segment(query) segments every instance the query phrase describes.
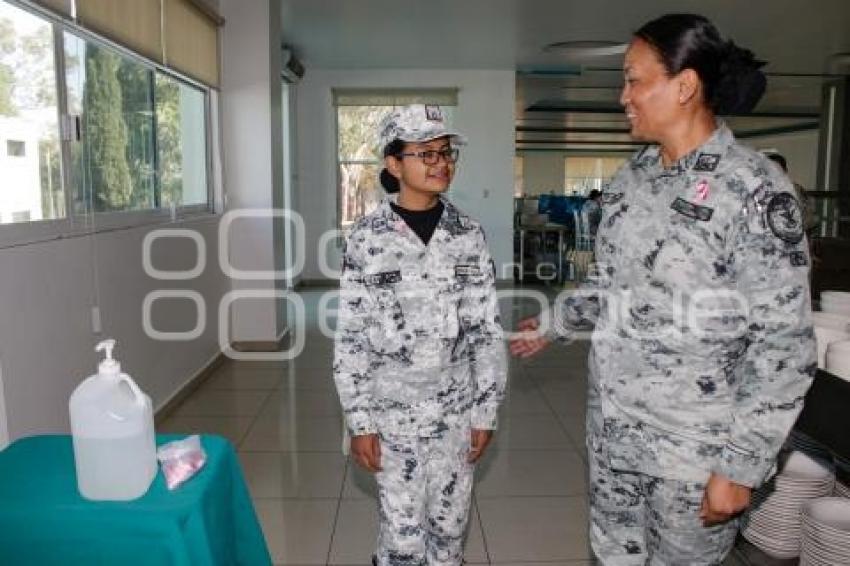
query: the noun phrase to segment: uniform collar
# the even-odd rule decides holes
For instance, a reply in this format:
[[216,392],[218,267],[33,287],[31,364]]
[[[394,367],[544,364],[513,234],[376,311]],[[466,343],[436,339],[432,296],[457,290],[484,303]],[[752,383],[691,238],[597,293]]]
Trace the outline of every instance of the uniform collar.
[[[443,206],[443,212],[441,216],[439,225],[445,223],[456,224],[460,222],[461,213],[444,195],[440,195],[439,199]],[[381,214],[392,220],[402,220],[400,216],[392,209],[391,204],[398,206],[398,194],[393,194],[385,196],[380,205]]]
[[663,167],[660,152],[660,146],[656,145],[650,146],[638,156],[636,165],[654,175],[663,176],[677,176],[692,170],[699,172],[712,172],[717,168],[730,147],[734,142],[734,137],[731,131],[723,120],[716,118],[716,128],[708,139],[701,145],[676,161],[668,167]]
[[[443,205],[443,211],[430,242],[440,241],[452,234],[457,233],[459,229],[464,228],[469,221],[444,195],[440,195],[439,198]],[[379,208],[381,216],[387,220],[388,225],[392,227],[394,231],[399,232],[406,226],[405,221],[394,211],[390,205],[394,204],[398,206],[398,194],[392,194],[386,196],[382,201]],[[414,236],[418,242],[422,242],[415,236]]]

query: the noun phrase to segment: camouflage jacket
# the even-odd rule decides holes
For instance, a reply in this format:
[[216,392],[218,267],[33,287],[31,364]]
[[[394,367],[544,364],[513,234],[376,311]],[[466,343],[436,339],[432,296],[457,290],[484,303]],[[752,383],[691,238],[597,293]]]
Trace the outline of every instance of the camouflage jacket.
[[357,222],[348,238],[344,253],[334,359],[334,377],[350,434],[357,435],[385,431],[405,435],[436,436],[453,425],[495,429],[497,410],[503,397],[506,381],[505,352],[495,289],[495,270],[480,225],[444,199],[444,212],[427,247],[391,208],[389,197],[377,209]]
[[744,485],[758,485],[771,474],[777,453],[799,412],[816,367],[815,345],[810,313],[809,260],[802,215],[791,181],[759,153],[737,143],[723,122],[703,145],[665,169],[657,146],[648,146],[623,166],[601,197],[603,214],[596,238],[596,272],[582,292],[555,305],[552,337],[566,337],[582,323],[594,324],[590,362],[590,425],[609,454],[613,466],[666,477],[691,477],[699,480],[712,471]]

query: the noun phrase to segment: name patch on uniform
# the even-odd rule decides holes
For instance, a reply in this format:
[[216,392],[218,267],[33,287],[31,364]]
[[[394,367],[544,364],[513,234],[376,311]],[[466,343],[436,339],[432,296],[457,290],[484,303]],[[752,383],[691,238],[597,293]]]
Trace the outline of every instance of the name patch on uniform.
[[377,286],[393,284],[400,282],[402,278],[400,270],[392,271],[378,273],[364,276],[364,283],[369,286]]
[[457,264],[454,269],[456,277],[480,276],[482,274],[480,266],[476,264]]
[[605,205],[609,205],[614,204],[620,201],[624,197],[623,193],[609,193],[603,192],[599,197],[601,204]]
[[803,267],[809,265],[805,253],[800,251],[795,251],[790,254],[790,262],[792,266],[799,267]]
[[715,171],[721,159],[719,154],[700,153],[696,162],[692,169],[696,171],[710,172]]
[[671,204],[671,208],[682,215],[701,221],[709,221],[713,214],[713,208],[705,206],[697,205],[679,197]]
[[766,220],[772,232],[783,241],[794,244],[798,243],[803,239],[804,233],[802,209],[794,196],[786,192],[774,195],[767,205]]

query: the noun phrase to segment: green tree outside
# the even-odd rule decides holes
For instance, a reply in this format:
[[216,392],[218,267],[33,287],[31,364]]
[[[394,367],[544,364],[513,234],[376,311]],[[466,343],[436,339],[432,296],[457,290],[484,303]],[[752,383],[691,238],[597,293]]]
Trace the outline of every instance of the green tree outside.
[[118,77],[118,71],[121,61],[118,55],[89,43],[86,50],[85,64],[86,74],[84,95],[85,125],[84,163],[86,168],[95,211],[110,211],[131,209],[133,203],[133,193],[132,180],[125,150],[128,138],[127,128],[122,115],[122,89]]

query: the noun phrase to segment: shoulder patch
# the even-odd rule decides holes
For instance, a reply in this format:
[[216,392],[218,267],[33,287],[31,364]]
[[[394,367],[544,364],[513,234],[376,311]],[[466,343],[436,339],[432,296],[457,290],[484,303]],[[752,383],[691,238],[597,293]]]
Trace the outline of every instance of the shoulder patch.
[[671,205],[672,209],[681,214],[696,220],[705,221],[709,221],[713,215],[714,209],[709,207],[695,204],[688,201],[680,197],[678,197]]
[[775,236],[788,243],[796,244],[802,240],[804,235],[804,226],[802,209],[794,196],[786,191],[773,196],[767,204],[766,217],[768,225]]
[[721,155],[719,154],[700,153],[692,169],[695,171],[710,172],[715,171],[721,159]]

